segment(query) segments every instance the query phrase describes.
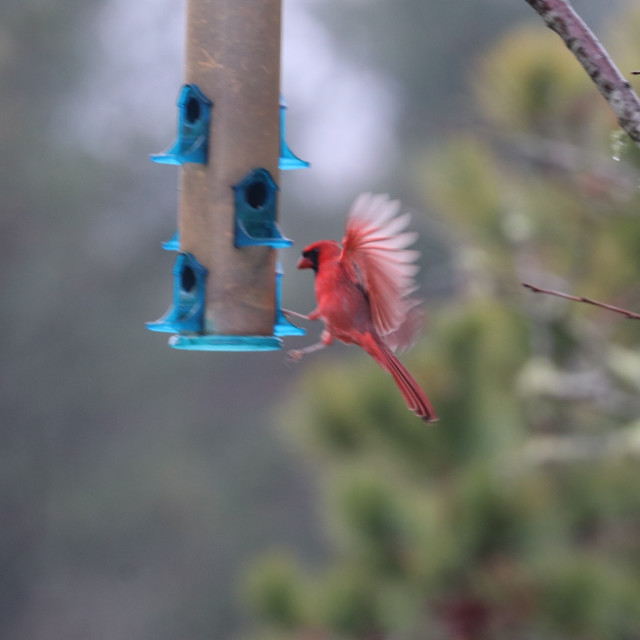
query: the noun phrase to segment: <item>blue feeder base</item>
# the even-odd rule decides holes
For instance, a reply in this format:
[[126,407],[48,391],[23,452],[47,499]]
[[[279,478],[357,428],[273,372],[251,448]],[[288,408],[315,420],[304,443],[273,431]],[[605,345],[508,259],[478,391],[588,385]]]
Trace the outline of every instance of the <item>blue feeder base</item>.
[[232,352],[255,351],[272,351],[281,349],[282,345],[282,341],[277,337],[273,336],[249,336],[227,335],[187,335],[182,334],[172,336],[169,340],[169,344],[172,348],[187,350],[212,351],[228,351]]

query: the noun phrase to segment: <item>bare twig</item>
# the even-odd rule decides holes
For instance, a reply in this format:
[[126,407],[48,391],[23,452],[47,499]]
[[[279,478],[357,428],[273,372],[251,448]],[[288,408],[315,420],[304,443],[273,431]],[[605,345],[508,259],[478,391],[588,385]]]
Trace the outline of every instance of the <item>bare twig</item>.
[[523,286],[536,293],[542,293],[551,295],[574,301],[590,304],[602,308],[618,313],[632,319],[640,319],[640,313],[636,313],[623,308],[612,305],[581,296],[575,296],[554,290],[543,288],[527,283],[522,283]]
[[525,0],[542,18],[547,26],[559,35],[589,75],[614,112],[620,125],[635,143],[640,147],[640,99],[631,86],[618,69],[594,34],[575,11],[568,0]]

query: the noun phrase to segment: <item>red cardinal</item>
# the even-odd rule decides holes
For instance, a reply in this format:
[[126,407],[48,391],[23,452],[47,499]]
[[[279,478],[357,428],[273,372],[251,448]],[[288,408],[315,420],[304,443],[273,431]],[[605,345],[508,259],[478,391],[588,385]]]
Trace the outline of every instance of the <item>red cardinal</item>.
[[390,201],[387,196],[367,194],[359,195],[348,213],[342,247],[337,241],[323,240],[305,247],[297,267],[314,269],[317,306],[308,316],[291,312],[285,313],[311,320],[320,319],[326,324],[320,342],[300,350],[288,351],[289,360],[298,361],[306,354],[328,346],[336,338],[347,344],[356,344],[365,350],[386,371],[392,375],[403,396],[408,408],[426,422],[437,421],[437,415],[422,389],[394,354],[395,350],[409,348],[416,340],[420,331],[421,317],[417,300],[410,297],[416,287],[414,281],[418,268],[414,263],[420,253],[406,248],[415,241],[418,234],[404,231],[411,219],[408,213],[399,216],[400,202]]

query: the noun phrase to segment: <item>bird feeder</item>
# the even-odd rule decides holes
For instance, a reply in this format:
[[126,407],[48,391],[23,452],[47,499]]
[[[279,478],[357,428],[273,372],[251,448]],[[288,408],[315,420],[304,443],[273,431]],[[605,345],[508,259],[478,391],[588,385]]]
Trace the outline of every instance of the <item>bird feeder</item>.
[[278,228],[278,171],[309,166],[292,153],[284,140],[286,107],[279,92],[281,0],[187,0],[186,83],[179,92],[177,138],[165,152],[151,156],[153,162],[179,166],[181,174],[177,232],[163,247],[178,252],[173,274],[173,305],[159,321],[147,323],[149,330],[174,333],[169,342],[175,348],[203,350],[271,350],[281,348],[281,336],[304,333],[286,320],[280,306],[282,276],[275,251],[293,245]]

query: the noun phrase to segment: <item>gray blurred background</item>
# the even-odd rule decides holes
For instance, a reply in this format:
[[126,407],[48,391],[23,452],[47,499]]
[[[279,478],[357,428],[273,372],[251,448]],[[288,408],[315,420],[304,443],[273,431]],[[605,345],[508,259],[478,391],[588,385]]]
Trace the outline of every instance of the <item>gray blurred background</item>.
[[[144,322],[160,317],[170,304],[174,255],[159,248],[175,231],[178,172],[152,163],[147,155],[163,150],[174,139],[177,95],[182,81],[184,3],[176,0],[59,0],[3,0],[0,9],[0,225],[3,343],[0,380],[0,635],[5,640],[192,640],[229,638],[245,629],[249,616],[240,593],[241,577],[256,556],[273,547],[291,548],[306,562],[320,565],[328,552],[317,488],[320,469],[277,428],[283,411],[303,384],[308,363],[287,369],[283,353],[251,354],[195,353],[172,351],[163,335],[146,332]],[[479,58],[513,24],[527,22],[545,29],[523,0],[284,0],[282,89],[289,106],[288,143],[296,154],[312,163],[312,169],[281,174],[280,220],[283,232],[297,242],[284,253],[284,306],[306,312],[313,307],[311,275],[293,269],[299,248],[320,237],[340,238],[345,209],[360,191],[389,192],[416,213],[414,225],[421,233],[422,295],[436,307],[455,293],[456,277],[451,257],[451,230],[430,209],[422,193],[415,163],[456,130],[481,127],[469,96]],[[574,5],[596,29],[615,3],[577,0]],[[338,346],[315,362],[350,361],[355,352]],[[319,329],[310,325],[307,338],[287,339],[288,348],[313,341]]]

